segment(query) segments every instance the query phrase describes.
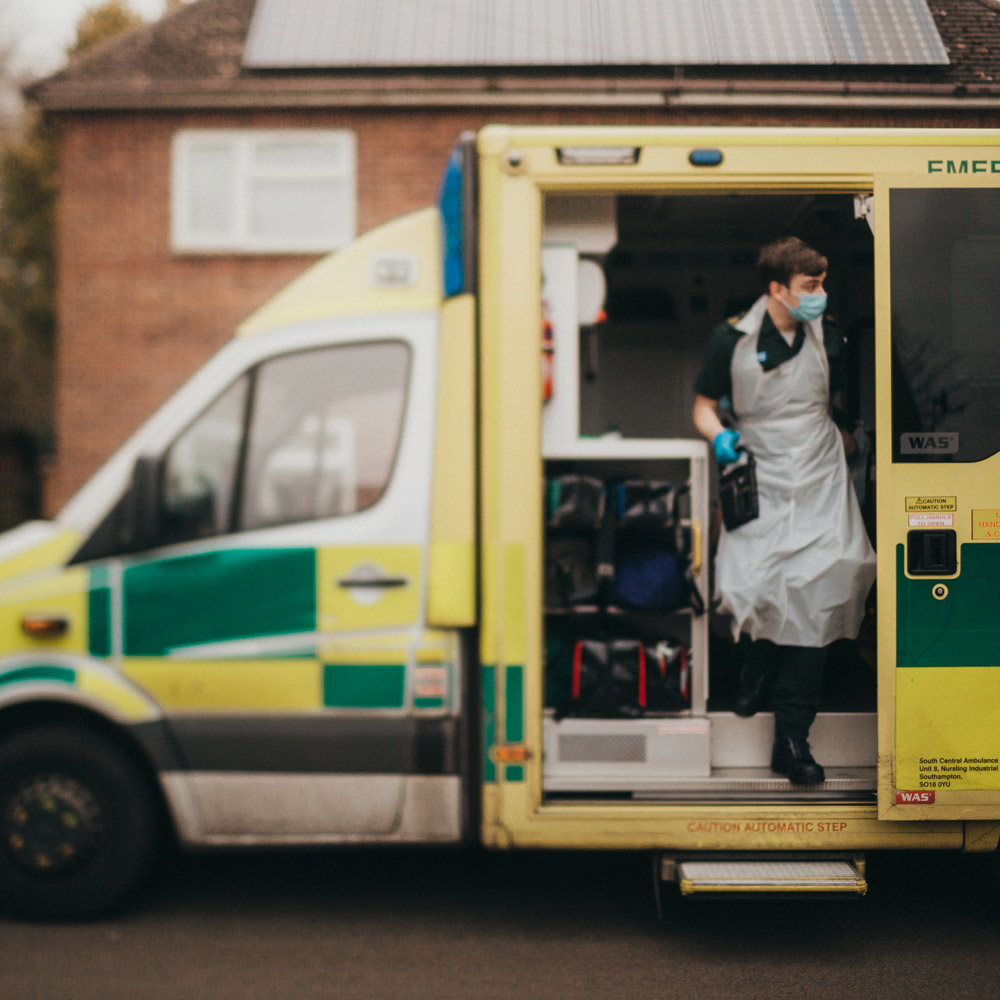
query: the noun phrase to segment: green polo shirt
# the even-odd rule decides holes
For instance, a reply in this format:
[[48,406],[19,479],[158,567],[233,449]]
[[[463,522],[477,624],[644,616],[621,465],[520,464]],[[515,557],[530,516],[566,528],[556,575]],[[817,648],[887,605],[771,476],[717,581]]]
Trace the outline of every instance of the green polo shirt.
[[[734,326],[742,317],[736,317],[719,325],[713,330],[701,369],[694,383],[695,393],[717,401],[732,398],[731,364],[737,342],[745,335]],[[802,349],[806,330],[800,322],[791,346],[776,328],[769,314],[765,313],[757,339],[757,357],[763,371],[771,371],[792,358]],[[831,320],[823,319],[823,337],[829,364],[831,397],[844,387],[843,354],[843,336]]]

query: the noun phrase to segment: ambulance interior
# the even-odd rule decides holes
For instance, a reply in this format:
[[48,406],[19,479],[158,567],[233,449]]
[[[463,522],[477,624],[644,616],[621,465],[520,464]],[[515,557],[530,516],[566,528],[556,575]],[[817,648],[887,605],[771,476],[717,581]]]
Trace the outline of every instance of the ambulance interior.
[[[543,311],[552,335],[552,386],[542,412],[546,486],[544,659],[545,665],[544,792],[549,798],[714,799],[864,799],[874,797],[876,752],[875,606],[873,589],[859,640],[832,646],[822,705],[809,739],[828,776],[822,785],[796,788],[768,769],[774,720],[767,710],[748,720],[734,715],[732,704],[742,656],[728,620],[710,606],[700,615],[687,603],[666,613],[587,596],[588,580],[572,580],[579,538],[558,526],[557,504],[595,480],[614,492],[624,482],[671,483],[677,552],[694,565],[700,596],[710,599],[712,564],[720,523],[717,464],[692,424],[693,384],[714,326],[746,310],[760,294],[755,264],[759,247],[780,236],[797,235],[828,257],[829,310],[845,336],[846,384],[840,403],[859,449],[850,471],[874,546],[874,257],[872,232],[866,216],[871,200],[850,193],[726,194],[651,193],[622,195],[551,195],[546,199],[543,259]],[[643,649],[642,671],[650,685],[646,706],[637,706],[628,691],[635,664],[628,659],[631,638]],[[587,671],[604,671],[611,679],[589,703],[579,689],[594,680]],[[600,564],[609,558],[598,529],[589,556]],[[670,671],[669,693],[653,693],[652,680]],[[705,560],[699,560],[696,521],[707,539]]]

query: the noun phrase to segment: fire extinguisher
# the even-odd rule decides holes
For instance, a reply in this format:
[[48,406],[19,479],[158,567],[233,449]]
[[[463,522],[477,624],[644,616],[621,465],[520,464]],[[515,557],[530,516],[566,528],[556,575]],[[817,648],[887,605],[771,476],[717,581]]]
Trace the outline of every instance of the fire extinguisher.
[[543,402],[547,401],[553,396],[554,342],[552,324],[548,318],[543,318],[541,367],[542,375],[542,394]]

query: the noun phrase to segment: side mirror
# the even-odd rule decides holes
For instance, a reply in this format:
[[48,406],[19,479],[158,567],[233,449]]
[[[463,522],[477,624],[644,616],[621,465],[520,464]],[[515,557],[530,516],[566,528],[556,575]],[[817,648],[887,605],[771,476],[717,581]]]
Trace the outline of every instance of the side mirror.
[[151,456],[140,456],[135,463],[131,484],[124,498],[123,536],[121,540],[126,551],[140,551],[154,546],[161,538],[161,516],[159,498],[161,474],[161,463],[159,459]]

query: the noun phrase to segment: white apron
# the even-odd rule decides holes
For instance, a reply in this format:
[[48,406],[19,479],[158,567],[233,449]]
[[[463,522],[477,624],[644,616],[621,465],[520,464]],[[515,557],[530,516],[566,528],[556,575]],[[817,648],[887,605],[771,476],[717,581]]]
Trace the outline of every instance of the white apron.
[[737,343],[732,361],[732,402],[743,444],[755,454],[761,516],[731,532],[723,528],[716,560],[716,588],[723,610],[733,614],[735,637],[741,632],[782,645],[821,647],[841,638],[856,638],[864,613],[864,602],[875,577],[875,555],[869,543],[847,467],[840,433],[829,414],[829,366],[823,342],[821,318],[805,324],[805,341],[800,352],[771,371],[764,371],[757,359],[757,337],[766,309],[767,297],[760,298],[736,327],[744,334]]

